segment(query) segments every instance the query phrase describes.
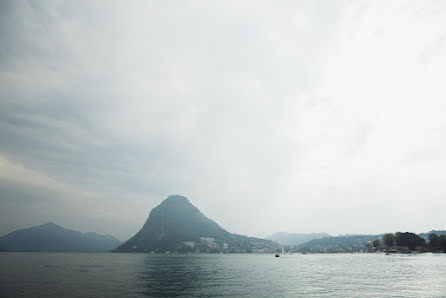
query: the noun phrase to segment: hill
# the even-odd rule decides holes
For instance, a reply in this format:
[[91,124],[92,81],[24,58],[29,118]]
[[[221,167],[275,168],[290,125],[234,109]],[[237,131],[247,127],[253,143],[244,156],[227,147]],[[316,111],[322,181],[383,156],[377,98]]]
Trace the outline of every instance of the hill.
[[367,248],[367,244],[372,242],[376,239],[380,239],[382,235],[348,235],[344,236],[340,236],[326,237],[319,239],[314,239],[302,244],[297,247],[298,251],[303,252],[353,252],[363,250],[364,252]]
[[0,237],[0,247],[5,250],[10,251],[48,252],[96,252],[109,251],[115,248],[123,242],[109,235],[101,235],[94,233],[83,233],[76,231],[65,229],[53,223],[48,223],[41,225],[15,231]]
[[146,222],[140,231],[126,242],[116,249],[117,252],[178,252],[182,253],[195,252],[255,252],[276,249],[278,245],[271,241],[267,240],[243,236],[230,233],[221,227],[215,222],[204,215],[194,206],[189,201],[185,196],[173,195],[167,198],[158,206],[152,209]]
[[294,246],[296,246],[314,239],[317,239],[325,237],[330,237],[330,235],[326,233],[312,233],[308,234],[300,233],[294,233],[278,232],[266,238],[267,239],[271,240],[283,245]]
[[430,232],[424,233],[420,233],[419,236],[423,238],[427,241],[429,238],[429,234],[435,234],[439,236],[444,235],[446,235],[446,230],[431,230]]

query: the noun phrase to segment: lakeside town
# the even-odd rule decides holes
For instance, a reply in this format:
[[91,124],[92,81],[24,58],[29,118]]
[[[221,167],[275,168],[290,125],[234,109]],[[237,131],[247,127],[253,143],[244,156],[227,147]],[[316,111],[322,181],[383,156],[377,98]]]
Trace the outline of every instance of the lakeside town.
[[318,239],[314,239],[296,246],[286,246],[287,251],[306,253],[374,253],[378,252],[391,253],[419,253],[430,252],[439,253],[446,252],[446,231],[429,231],[431,232],[418,234],[407,232],[388,233],[380,235],[351,235],[330,237],[326,237]]

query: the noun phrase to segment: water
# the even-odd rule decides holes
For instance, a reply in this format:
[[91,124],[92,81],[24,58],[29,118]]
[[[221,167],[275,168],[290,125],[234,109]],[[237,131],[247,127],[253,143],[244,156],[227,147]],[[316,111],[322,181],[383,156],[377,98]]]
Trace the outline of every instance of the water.
[[0,297],[164,297],[168,296],[185,297],[347,297],[446,297],[446,254],[393,255],[387,256],[380,254],[345,254],[295,255],[275,258],[271,255],[242,254],[238,255],[166,255],[144,254],[92,253],[0,253]]

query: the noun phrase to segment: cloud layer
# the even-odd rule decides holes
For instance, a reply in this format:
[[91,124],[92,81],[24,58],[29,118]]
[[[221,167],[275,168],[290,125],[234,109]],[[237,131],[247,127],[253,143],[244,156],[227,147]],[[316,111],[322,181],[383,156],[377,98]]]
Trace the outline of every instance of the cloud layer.
[[0,233],[50,220],[75,229],[113,234],[124,240],[139,229],[151,209],[170,193],[184,194],[205,213],[230,231],[259,236],[282,230],[292,232],[369,233],[403,230],[420,231],[446,227],[441,213],[446,207],[446,190],[442,172],[446,165],[446,86],[443,81],[446,65],[446,5],[440,1],[420,2],[281,2],[158,2],[152,1],[130,2],[2,1],[0,9],[0,201]]

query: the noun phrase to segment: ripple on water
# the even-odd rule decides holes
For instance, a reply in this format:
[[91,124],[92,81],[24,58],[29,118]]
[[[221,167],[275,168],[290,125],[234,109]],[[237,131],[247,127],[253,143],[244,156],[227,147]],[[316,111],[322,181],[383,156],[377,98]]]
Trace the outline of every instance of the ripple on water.
[[356,255],[350,254],[300,255],[278,258],[268,255],[188,255],[102,254],[77,254],[1,253],[0,258],[0,278],[2,282],[0,296],[36,296],[46,297],[63,296],[82,297],[86,296],[103,297],[167,297],[294,297],[298,296],[313,297],[439,297],[446,296],[446,278],[444,272],[446,265],[446,254],[441,255],[425,254],[414,256],[409,256],[370,254]]

